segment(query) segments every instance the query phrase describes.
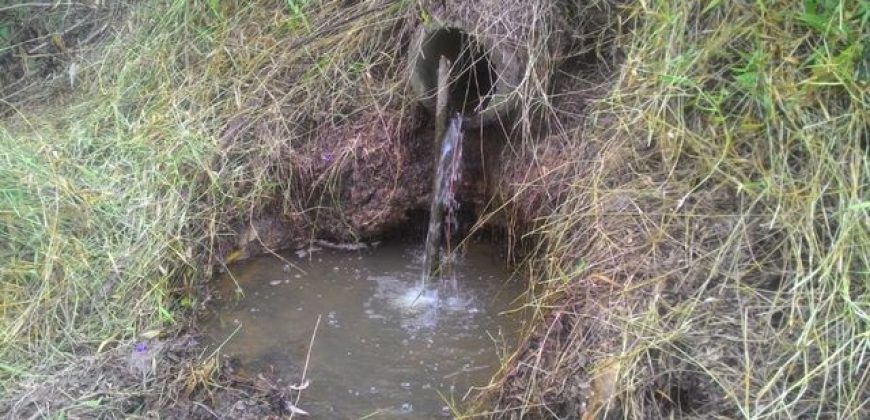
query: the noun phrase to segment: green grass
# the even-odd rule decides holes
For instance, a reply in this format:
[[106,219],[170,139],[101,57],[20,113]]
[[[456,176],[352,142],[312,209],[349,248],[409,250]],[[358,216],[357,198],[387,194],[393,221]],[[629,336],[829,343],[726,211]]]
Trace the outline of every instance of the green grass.
[[[336,1],[306,5],[301,2],[185,2],[151,1],[131,9],[118,37],[79,63],[78,87],[59,104],[19,110],[0,125],[0,353],[0,395],[12,399],[47,374],[83,355],[130,344],[144,333],[171,336],[185,324],[202,298],[196,294],[212,267],[232,245],[239,225],[282,198],[280,189],[291,183],[293,150],[307,143],[317,120],[352,118],[359,109],[389,106],[395,82],[370,77],[367,93],[359,92],[364,73],[351,68],[392,74],[396,69],[389,55],[378,54],[398,47],[387,43],[404,6],[371,2],[364,7],[344,9],[344,18],[335,18]],[[304,204],[299,197],[286,197],[288,209]],[[306,18],[313,26],[296,24]]]
[[[525,358],[543,373],[523,372],[523,404],[503,403],[519,412],[547,413],[541,407],[570,402],[580,385],[612,379],[618,384],[611,394],[588,399],[591,408],[616,410],[632,418],[668,417],[676,412],[749,418],[816,417],[864,417],[868,411],[868,312],[870,305],[870,225],[866,204],[870,195],[868,81],[861,64],[866,62],[869,2],[826,1],[812,2],[628,2],[619,12],[624,27],[606,42],[620,47],[625,54],[610,93],[596,104],[591,122],[575,139],[578,164],[564,203],[538,230],[545,244],[548,297],[540,303],[561,313],[561,321],[574,329],[566,338],[539,333],[559,349],[542,363],[527,352]],[[552,310],[542,323],[554,323]]]
[[[568,14],[575,49],[613,73],[597,90],[584,127],[565,127],[554,134],[571,160],[556,183],[536,178],[511,188],[532,191],[547,188],[557,210],[538,221],[531,235],[541,250],[525,269],[532,279],[540,322],[532,337],[546,353],[527,346],[511,359],[487,408],[505,416],[571,414],[586,408],[618,410],[634,419],[685,415],[759,418],[804,417],[861,417],[867,414],[870,229],[868,77],[868,1],[665,1],[590,2]],[[431,11],[412,2],[365,1],[345,9],[343,1],[153,1],[132,8],[117,37],[80,61],[76,87],[57,103],[18,109],[0,125],[0,405],[12,403],[62,366],[75,366],[77,358],[131,345],[144,333],[176,334],[199,304],[198,289],[246,222],[272,206],[299,214],[311,204],[311,191],[295,191],[293,161],[320,126],[353,119],[362,111],[405,107],[402,40],[413,21]],[[541,72],[530,72],[520,91],[523,117],[553,110]],[[556,32],[547,22],[536,22],[519,35],[545,64],[552,58],[546,46]],[[533,120],[525,118],[505,158],[536,153]],[[518,193],[502,208],[521,207],[523,195]],[[126,397],[104,395],[103,408]]]

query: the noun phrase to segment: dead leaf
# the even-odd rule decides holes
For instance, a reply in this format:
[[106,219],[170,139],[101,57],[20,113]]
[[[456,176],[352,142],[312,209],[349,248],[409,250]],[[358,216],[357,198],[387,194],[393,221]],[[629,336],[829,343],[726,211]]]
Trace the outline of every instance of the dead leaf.
[[153,339],[159,336],[162,332],[162,330],[158,329],[154,330],[151,330],[143,332],[140,334],[140,338],[148,340]]
[[61,52],[65,52],[66,51],[66,47],[62,37],[56,34],[51,36],[51,41],[54,46]]
[[310,416],[310,414],[306,411],[302,409],[297,407],[292,403],[288,401],[285,402],[287,408],[291,413],[293,415]]
[[310,381],[306,379],[301,384],[297,385],[290,385],[289,387],[291,390],[298,391],[302,390],[307,389],[310,384]]

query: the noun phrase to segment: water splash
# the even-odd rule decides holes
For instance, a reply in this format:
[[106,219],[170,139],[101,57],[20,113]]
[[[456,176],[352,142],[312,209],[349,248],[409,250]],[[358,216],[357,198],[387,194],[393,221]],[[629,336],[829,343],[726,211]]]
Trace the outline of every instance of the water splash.
[[[458,113],[453,115],[448,119],[444,136],[441,143],[441,148],[436,168],[436,172],[433,184],[433,191],[430,209],[430,216],[424,253],[423,276],[422,282],[424,286],[433,275],[439,273],[441,258],[442,238],[445,231],[449,234],[456,226],[455,210],[458,206],[454,196],[461,177],[462,135],[462,118]],[[453,279],[453,287],[456,291],[455,279]]]

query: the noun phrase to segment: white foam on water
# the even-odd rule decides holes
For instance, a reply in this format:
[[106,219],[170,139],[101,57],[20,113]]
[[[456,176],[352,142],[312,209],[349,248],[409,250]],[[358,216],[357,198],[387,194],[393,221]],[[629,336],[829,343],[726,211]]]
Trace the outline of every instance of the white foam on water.
[[406,289],[406,290],[393,299],[393,303],[397,306],[411,310],[430,307],[438,306],[439,302],[439,293],[437,289],[428,289],[423,286],[415,286]]

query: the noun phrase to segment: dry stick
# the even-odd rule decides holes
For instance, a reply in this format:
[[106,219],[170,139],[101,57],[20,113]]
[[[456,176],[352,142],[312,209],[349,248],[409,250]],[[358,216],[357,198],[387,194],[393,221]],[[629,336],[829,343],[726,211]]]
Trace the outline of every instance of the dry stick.
[[77,6],[93,8],[95,6],[91,6],[84,3],[76,2],[72,2],[60,3],[62,2],[49,3],[23,3],[15,5],[0,7],[0,12],[4,12],[16,9],[25,8],[45,8],[54,9],[58,7],[63,6],[77,7]]
[[[319,326],[321,319],[321,315],[318,315],[313,333],[312,334],[307,352],[306,359],[303,369],[302,375],[300,381],[300,388],[297,392],[296,398],[293,404],[293,407],[298,407],[299,400],[300,401],[306,378],[307,371],[309,366],[310,358],[313,346]],[[291,410],[290,419],[296,414],[295,411]]]
[[442,145],[447,129],[449,82],[449,72],[450,62],[446,57],[441,56],[439,62],[437,87],[436,112],[436,127],[435,136],[436,146],[435,153],[436,157],[432,187],[432,197],[430,209],[430,217],[425,249],[426,254],[424,257],[427,262],[423,278],[424,286],[428,278],[438,270],[434,267],[439,267],[441,234],[440,225],[435,224],[435,220],[440,220],[443,215],[443,209],[438,195],[439,189],[438,169]]
[[451,63],[445,56],[441,56],[439,62],[437,81],[436,112],[436,140],[440,143],[446,131],[446,124],[448,116],[447,110],[449,95],[449,74]]

